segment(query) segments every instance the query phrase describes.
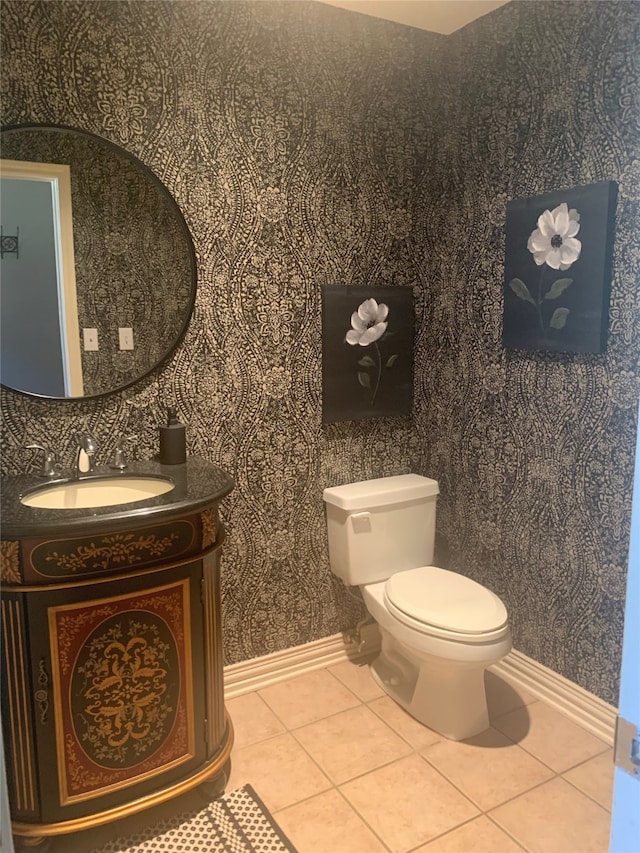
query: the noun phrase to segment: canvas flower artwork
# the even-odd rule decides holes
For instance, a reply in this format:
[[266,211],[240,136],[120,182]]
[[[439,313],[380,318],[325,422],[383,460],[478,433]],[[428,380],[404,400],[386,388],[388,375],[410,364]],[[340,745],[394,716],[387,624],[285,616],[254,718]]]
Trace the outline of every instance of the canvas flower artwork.
[[511,349],[528,349],[564,352],[603,352],[606,343],[617,187],[614,182],[603,182],[533,197],[513,200],[507,204],[503,345]]
[[566,202],[563,202],[552,211],[546,210],[538,219],[536,228],[528,239],[527,247],[534,256],[534,261],[538,266],[545,264],[554,269],[566,270],[579,258],[581,250],[581,243],[576,237],[580,227],[579,222],[580,217],[578,211],[574,209],[569,210]]
[[383,303],[378,304],[374,298],[369,298],[360,304],[357,310],[351,316],[351,327],[345,335],[345,342],[351,346],[369,347],[373,345],[374,355],[365,354],[358,361],[357,379],[361,386],[372,391],[370,402],[372,408],[375,404],[382,377],[383,371],[392,369],[398,358],[398,353],[393,353],[383,358],[377,341],[382,339],[386,333],[388,325],[387,318],[389,314],[389,307]]
[[[527,249],[532,253],[535,264],[542,268],[537,283],[537,289],[530,289],[522,279],[515,277],[509,282],[509,286],[518,298],[530,303],[536,310],[540,329],[544,331],[546,322],[543,311],[543,302],[553,300],[557,300],[573,282],[572,277],[555,277],[548,275],[549,271],[569,269],[580,256],[582,245],[576,237],[580,227],[579,223],[580,215],[576,209],[569,210],[565,201],[551,211],[547,209],[539,216],[535,230],[531,234],[527,242]],[[563,307],[556,307],[548,319],[549,327],[553,329],[561,329],[565,326],[570,309]]]
[[411,289],[403,287],[367,287],[334,285],[323,287],[323,422],[410,414],[412,405],[413,363],[413,294]]

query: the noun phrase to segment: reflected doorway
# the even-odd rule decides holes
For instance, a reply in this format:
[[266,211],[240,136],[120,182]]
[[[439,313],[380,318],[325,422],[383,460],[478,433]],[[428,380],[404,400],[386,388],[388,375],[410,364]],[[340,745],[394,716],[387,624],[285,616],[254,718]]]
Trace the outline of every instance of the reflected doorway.
[[1,253],[0,314],[3,357],[0,369],[2,384],[11,387],[32,389],[35,394],[55,397],[82,396],[83,388],[79,330],[78,326],[71,198],[70,170],[67,165],[0,160],[0,213],[3,236],[16,236],[16,250]]

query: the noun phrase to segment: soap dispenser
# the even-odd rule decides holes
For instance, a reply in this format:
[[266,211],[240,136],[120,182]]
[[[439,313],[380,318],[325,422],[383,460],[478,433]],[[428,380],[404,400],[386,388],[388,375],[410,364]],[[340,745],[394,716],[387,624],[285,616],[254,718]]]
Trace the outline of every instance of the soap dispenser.
[[186,435],[185,426],[177,421],[177,413],[175,407],[168,407],[167,412],[167,425],[160,427],[160,445],[159,460],[161,464],[173,465],[174,464],[183,464],[186,460]]

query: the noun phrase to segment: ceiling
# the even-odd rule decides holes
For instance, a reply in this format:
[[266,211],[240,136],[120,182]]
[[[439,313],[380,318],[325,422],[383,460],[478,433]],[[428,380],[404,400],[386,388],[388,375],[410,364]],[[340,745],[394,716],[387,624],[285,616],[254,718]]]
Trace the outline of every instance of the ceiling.
[[505,4],[509,0],[319,0],[321,2],[344,9],[447,35]]

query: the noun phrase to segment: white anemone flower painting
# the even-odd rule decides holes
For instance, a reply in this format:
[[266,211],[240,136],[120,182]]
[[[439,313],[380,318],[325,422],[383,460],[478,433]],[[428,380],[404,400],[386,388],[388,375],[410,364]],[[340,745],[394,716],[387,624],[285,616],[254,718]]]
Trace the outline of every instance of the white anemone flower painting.
[[371,287],[328,285],[323,288],[323,419],[325,423],[336,421],[411,414],[412,402],[413,327],[414,323],[413,291],[404,287]]
[[367,346],[376,341],[385,333],[388,324],[385,322],[389,312],[388,306],[383,303],[378,304],[374,298],[369,298],[360,304],[357,310],[351,316],[351,328],[346,334],[346,342],[351,345]]
[[567,205],[564,201],[552,211],[546,210],[538,218],[537,227],[530,236],[526,246],[533,255],[536,265],[546,264],[552,269],[566,270],[579,258],[581,250],[581,243],[576,237],[580,227],[579,223],[580,215],[575,209],[569,210]]
[[536,197],[515,200],[507,204],[503,345],[508,348],[553,350],[568,352],[603,352],[606,345],[606,339],[613,245],[613,225],[617,192],[616,183],[603,182]]

